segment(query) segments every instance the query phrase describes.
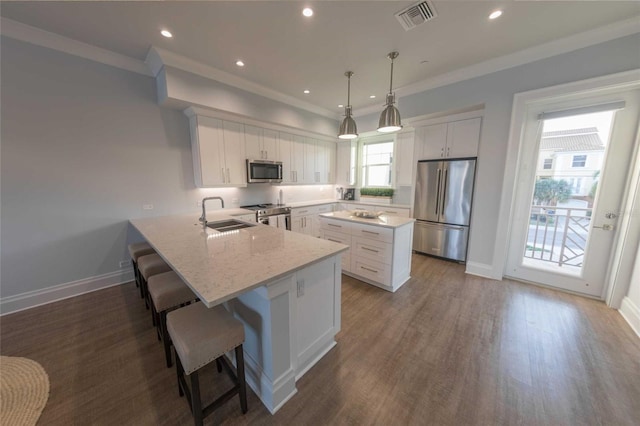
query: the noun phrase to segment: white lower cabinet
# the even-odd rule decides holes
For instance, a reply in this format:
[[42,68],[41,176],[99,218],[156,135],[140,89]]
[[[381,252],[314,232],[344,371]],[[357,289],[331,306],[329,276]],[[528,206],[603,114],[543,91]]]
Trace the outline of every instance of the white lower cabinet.
[[319,215],[322,213],[332,212],[334,209],[334,204],[327,204],[323,205],[295,208],[291,208],[291,224],[292,222],[291,231],[309,235],[321,238],[321,224]]
[[390,291],[394,292],[410,278],[411,260],[411,246],[413,231],[413,222],[394,228],[364,224],[358,222],[321,217],[321,237],[327,240],[341,243],[350,246],[350,250],[342,255],[342,269],[343,273]]

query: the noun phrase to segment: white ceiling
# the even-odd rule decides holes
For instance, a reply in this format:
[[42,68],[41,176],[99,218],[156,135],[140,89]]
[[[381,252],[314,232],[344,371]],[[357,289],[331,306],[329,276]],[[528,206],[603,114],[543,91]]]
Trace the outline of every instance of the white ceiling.
[[[640,16],[640,2],[636,1],[434,1],[438,17],[409,31],[403,29],[393,14],[416,2],[398,1],[308,1],[111,2],[2,2],[0,13],[3,17],[144,61],[151,45],[171,51],[338,114],[342,111],[336,105],[346,103],[346,70],[353,70],[351,101],[357,116],[359,108],[383,104],[389,81],[390,62],[385,55],[394,50],[401,52],[394,65],[394,87],[399,89],[486,61],[569,36]],[[504,11],[503,17],[493,21],[488,20],[489,13],[498,8]],[[308,4],[316,11],[312,18],[303,18],[301,11]],[[159,32],[165,28],[173,32],[173,39],[163,38]],[[240,57],[247,65],[239,69],[234,62]],[[303,95],[304,88],[312,92]]]

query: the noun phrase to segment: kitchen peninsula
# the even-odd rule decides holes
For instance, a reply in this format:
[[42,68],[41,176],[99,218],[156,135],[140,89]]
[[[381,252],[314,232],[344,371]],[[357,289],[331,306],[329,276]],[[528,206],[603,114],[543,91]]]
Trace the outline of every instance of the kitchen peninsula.
[[[209,308],[223,302],[245,326],[245,341],[244,345],[247,382],[272,414],[296,393],[295,382],[336,344],[334,337],[340,329],[341,315],[341,277],[340,254],[349,248],[343,245],[263,225],[248,222],[249,227],[220,233],[198,222],[197,215],[190,214],[130,220],[130,222]],[[218,211],[209,223],[232,218],[233,211]]]

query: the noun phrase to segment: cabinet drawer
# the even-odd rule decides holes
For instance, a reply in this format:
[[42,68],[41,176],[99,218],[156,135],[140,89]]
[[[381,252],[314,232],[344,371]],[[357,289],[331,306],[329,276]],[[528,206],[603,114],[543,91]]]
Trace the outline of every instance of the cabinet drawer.
[[391,281],[391,269],[388,265],[377,263],[374,261],[363,259],[355,255],[351,255],[351,272],[362,276],[376,282],[386,285],[390,285]]
[[331,231],[338,232],[342,232],[346,234],[350,234],[350,229],[351,231],[352,224],[348,222],[329,218],[321,217],[321,228]]
[[350,235],[332,231],[323,228],[321,234],[322,238],[330,241],[346,245],[351,246],[351,237]]
[[380,262],[390,264],[392,255],[392,244],[367,238],[357,237],[353,237],[352,240],[351,250],[355,256],[358,256],[369,259],[375,262]]
[[333,204],[329,204],[325,205],[321,205],[316,207],[316,210],[317,214],[331,212],[333,211]]
[[393,229],[383,227],[367,225],[358,223],[354,223],[352,226],[352,235],[358,237],[362,237],[380,241],[392,243],[393,239]]
[[292,208],[291,211],[291,218],[296,217],[309,215],[314,213],[316,211],[311,207],[305,207],[303,208]]

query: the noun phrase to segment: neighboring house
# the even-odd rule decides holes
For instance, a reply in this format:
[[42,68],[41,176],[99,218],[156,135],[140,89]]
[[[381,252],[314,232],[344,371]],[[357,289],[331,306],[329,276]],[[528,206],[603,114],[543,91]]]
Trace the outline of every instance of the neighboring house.
[[569,183],[572,189],[572,197],[587,197],[593,184],[597,179],[597,173],[602,166],[603,162],[605,147],[600,138],[596,127],[544,132],[540,144],[540,153],[537,168],[536,176],[541,179],[549,178],[559,180],[563,179]]

